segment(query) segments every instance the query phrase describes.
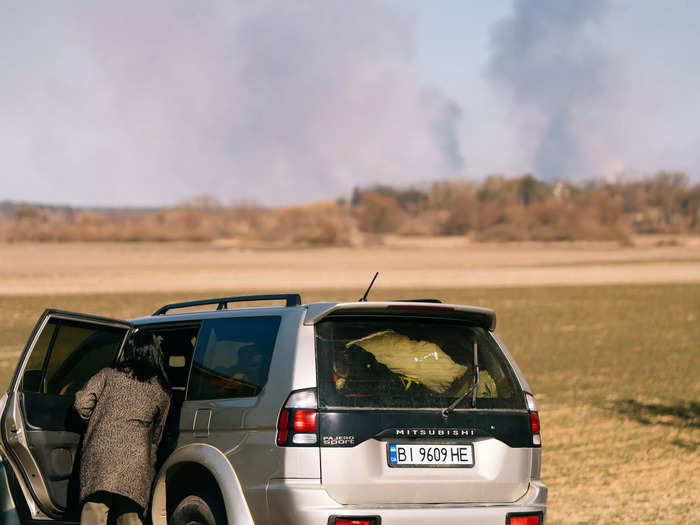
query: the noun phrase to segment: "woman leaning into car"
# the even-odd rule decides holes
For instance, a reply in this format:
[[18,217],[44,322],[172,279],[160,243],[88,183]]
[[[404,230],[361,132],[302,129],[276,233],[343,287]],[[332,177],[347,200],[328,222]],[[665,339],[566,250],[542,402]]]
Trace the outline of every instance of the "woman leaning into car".
[[153,334],[140,332],[137,328],[127,339],[122,357],[114,367],[104,368],[90,379],[81,391],[76,393],[75,407],[80,416],[88,423],[83,443],[80,470],[81,525],[105,525],[108,519],[118,525],[141,525],[143,514],[148,505],[155,469],[156,455],[170,404],[170,392],[159,341]]

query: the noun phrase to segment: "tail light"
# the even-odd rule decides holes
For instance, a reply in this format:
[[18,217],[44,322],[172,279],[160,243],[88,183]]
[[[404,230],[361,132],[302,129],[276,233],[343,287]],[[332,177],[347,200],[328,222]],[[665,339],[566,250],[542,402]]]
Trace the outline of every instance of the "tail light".
[[379,517],[343,517],[331,516],[328,521],[328,525],[380,525],[381,521]]
[[293,391],[287,399],[279,415],[277,429],[277,446],[313,446],[318,444],[317,402],[315,389]]
[[541,446],[540,421],[534,397],[530,394],[526,394],[527,404],[530,415],[530,420],[532,436],[532,441],[533,445],[537,446]]
[[387,309],[400,310],[420,310],[443,311],[454,311],[453,307],[446,306],[426,305],[392,304],[387,306]]
[[543,525],[543,513],[539,512],[537,513],[528,513],[508,514],[506,518],[506,525]]

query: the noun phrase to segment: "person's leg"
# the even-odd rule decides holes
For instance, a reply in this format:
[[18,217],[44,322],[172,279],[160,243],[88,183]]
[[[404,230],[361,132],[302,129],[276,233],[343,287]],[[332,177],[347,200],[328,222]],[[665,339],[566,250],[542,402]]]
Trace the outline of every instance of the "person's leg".
[[119,514],[116,521],[116,525],[142,525],[142,521],[139,512],[124,512],[126,513]]
[[82,509],[80,519],[80,525],[106,525],[109,511],[108,501],[107,503],[104,498],[98,495],[94,495],[87,498]]
[[115,495],[113,510],[113,514],[116,518],[115,523],[117,525],[142,525],[141,512],[141,507],[130,499],[122,496]]

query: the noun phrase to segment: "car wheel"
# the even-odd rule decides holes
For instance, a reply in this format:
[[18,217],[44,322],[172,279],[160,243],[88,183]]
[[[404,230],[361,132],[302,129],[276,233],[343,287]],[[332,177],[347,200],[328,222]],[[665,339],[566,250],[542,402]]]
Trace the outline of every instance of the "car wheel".
[[205,497],[194,495],[190,495],[183,498],[174,510],[168,525],[226,525],[226,521],[221,506],[211,502]]

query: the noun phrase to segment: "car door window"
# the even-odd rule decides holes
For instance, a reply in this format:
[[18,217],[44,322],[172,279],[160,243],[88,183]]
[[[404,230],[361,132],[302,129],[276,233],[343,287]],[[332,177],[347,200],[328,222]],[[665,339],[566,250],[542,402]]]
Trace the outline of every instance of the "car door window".
[[28,359],[19,389],[24,392],[43,392],[43,378],[44,366],[48,353],[49,348],[56,332],[57,320],[51,319],[47,323],[41,332]]
[[203,324],[195,351],[187,394],[187,399],[210,399],[252,397],[257,396],[266,383],[271,359],[281,319],[279,316],[256,317],[210,320]]
[[24,373],[21,387],[21,391],[60,395],[71,395],[81,388],[91,376],[101,369],[112,364],[121,346],[125,333],[125,328],[87,323],[59,318],[50,320],[42,332],[29,359]]

